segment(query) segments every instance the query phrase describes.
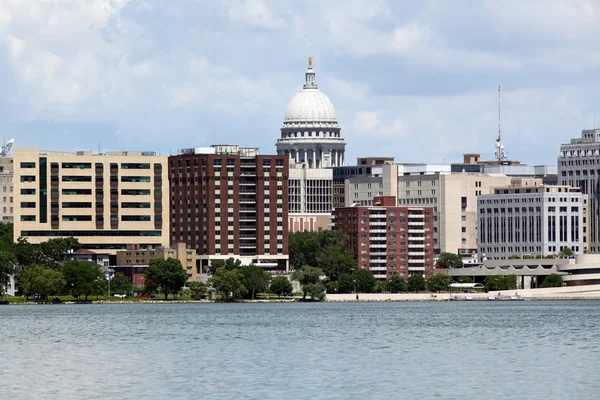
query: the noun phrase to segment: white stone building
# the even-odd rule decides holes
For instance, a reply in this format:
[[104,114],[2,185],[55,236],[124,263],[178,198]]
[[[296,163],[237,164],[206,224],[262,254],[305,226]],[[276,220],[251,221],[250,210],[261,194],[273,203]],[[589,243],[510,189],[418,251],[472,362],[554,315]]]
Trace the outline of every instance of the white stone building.
[[520,257],[527,256],[544,256],[555,255],[565,248],[569,248],[575,253],[583,253],[585,249],[587,198],[579,189],[566,186],[542,186],[533,187],[508,187],[495,189],[493,194],[478,196],[478,253],[483,259],[500,260],[515,255]]

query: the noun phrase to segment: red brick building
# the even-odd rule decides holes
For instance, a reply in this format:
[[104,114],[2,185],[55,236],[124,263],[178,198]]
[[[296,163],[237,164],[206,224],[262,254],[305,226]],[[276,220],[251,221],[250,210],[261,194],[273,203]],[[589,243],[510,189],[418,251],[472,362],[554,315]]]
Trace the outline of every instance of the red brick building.
[[[238,258],[245,264],[253,263],[273,270],[284,270],[288,268],[288,188],[289,166],[288,156],[268,155],[257,155],[245,156],[240,152],[219,151],[209,154],[190,149],[168,159],[169,170],[171,213],[171,243],[185,242],[189,248],[196,250],[202,272],[206,271],[211,260],[217,259]],[[227,146],[228,150],[237,146]]]
[[373,206],[356,206],[336,208],[334,212],[335,229],[340,230],[349,235],[352,248],[355,253],[358,267],[371,270],[377,279],[388,279],[393,275],[398,275],[405,279],[414,274],[424,275],[425,279],[433,273],[434,262],[433,221],[433,207],[402,207],[396,206],[395,196],[382,196],[373,198]]

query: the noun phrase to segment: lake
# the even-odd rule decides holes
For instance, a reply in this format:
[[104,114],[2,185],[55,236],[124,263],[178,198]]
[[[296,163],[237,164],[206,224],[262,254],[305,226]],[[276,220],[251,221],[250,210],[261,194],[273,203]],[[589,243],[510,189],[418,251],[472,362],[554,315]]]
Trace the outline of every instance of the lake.
[[20,305],[0,306],[0,399],[197,399],[201,398],[298,399],[584,399],[600,399],[600,301],[569,301],[555,302],[530,301],[526,302],[303,303],[177,304]]

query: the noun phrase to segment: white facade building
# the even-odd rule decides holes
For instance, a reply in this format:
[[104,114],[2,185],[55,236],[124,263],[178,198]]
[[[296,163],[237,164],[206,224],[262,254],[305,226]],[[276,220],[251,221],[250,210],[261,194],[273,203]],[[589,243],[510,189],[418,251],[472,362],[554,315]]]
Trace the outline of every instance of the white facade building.
[[585,249],[585,225],[587,209],[587,196],[582,194],[579,189],[566,186],[542,186],[533,187],[509,187],[495,189],[494,194],[478,196],[478,253],[484,259],[499,260],[515,255],[520,257],[527,256],[543,256],[554,255],[568,247],[575,253],[583,253]]

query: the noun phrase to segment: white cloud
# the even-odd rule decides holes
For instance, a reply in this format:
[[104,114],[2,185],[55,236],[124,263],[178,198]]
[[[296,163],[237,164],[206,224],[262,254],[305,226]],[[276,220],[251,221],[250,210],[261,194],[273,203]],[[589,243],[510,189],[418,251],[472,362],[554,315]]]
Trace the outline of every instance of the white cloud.
[[266,30],[278,30],[283,28],[285,24],[284,19],[276,15],[271,3],[263,0],[244,0],[229,7],[228,12],[229,19],[238,25],[244,27],[265,29]]

